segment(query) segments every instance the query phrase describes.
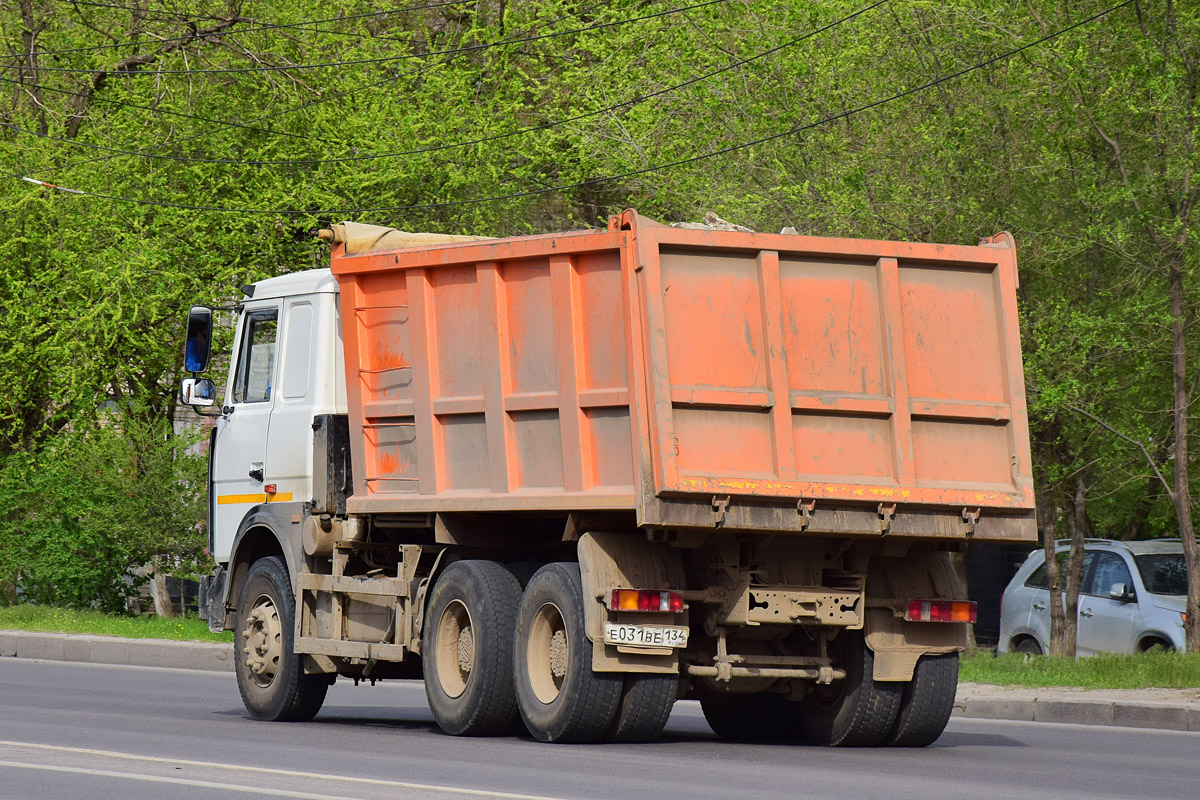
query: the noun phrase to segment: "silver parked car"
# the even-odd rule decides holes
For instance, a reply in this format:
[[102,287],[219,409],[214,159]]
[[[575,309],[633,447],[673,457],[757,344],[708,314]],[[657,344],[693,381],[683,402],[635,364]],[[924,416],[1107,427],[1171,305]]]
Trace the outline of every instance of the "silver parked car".
[[[1091,655],[1100,652],[1130,653],[1146,651],[1154,646],[1178,650],[1184,649],[1183,614],[1186,607],[1186,578],[1181,539],[1130,542],[1090,539],[1085,540],[1083,570],[1078,603],[1077,655]],[[1049,592],[1043,549],[1032,552],[1005,589],[1002,599],[999,653],[1013,651],[1034,654],[1047,653],[1050,634]],[[1064,569],[1068,551],[1067,541],[1058,541],[1056,553]]]

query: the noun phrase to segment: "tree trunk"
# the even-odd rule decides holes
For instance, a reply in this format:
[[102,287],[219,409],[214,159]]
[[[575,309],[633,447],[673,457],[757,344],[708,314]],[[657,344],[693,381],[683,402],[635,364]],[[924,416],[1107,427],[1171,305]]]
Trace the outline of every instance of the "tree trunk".
[[1172,320],[1174,391],[1174,442],[1175,446],[1174,501],[1187,572],[1187,613],[1184,625],[1186,648],[1189,652],[1200,652],[1200,559],[1193,524],[1190,499],[1188,437],[1188,403],[1185,306],[1182,258],[1173,258],[1169,270],[1169,294]]
[[1069,503],[1071,512],[1068,518],[1068,524],[1071,535],[1070,548],[1067,564],[1065,607],[1064,614],[1064,654],[1073,657],[1077,655],[1078,598],[1083,569],[1084,543],[1089,527],[1086,515],[1086,496],[1087,488],[1083,475],[1076,475],[1074,491]]
[[156,562],[151,584],[151,591],[154,603],[156,615],[166,618],[172,618],[176,615],[167,586],[167,575]]
[[1062,657],[1066,653],[1064,637],[1064,618],[1060,570],[1055,550],[1055,525],[1059,512],[1058,506],[1049,492],[1045,502],[1038,505],[1038,511],[1042,518],[1040,524],[1045,554],[1045,561],[1050,598],[1050,630],[1049,655]]

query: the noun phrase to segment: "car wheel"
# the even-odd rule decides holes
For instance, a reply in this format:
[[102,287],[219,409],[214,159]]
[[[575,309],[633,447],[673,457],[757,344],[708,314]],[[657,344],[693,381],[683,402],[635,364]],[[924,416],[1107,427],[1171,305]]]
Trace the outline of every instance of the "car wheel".
[[1043,654],[1043,650],[1037,641],[1030,637],[1023,637],[1013,646],[1013,651],[1024,655],[1039,656]]

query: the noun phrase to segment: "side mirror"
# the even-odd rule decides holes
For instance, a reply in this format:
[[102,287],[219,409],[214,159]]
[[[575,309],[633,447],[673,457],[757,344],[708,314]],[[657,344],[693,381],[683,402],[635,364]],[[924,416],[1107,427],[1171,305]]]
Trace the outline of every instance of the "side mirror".
[[1124,601],[1131,601],[1133,597],[1126,583],[1120,582],[1118,583],[1113,583],[1110,588],[1110,597],[1115,600]]
[[207,378],[185,378],[181,384],[180,399],[183,404],[194,407],[206,407],[214,405],[216,401],[216,388],[214,382]]
[[204,306],[192,306],[188,314],[186,334],[185,370],[192,373],[204,372],[208,367],[210,356],[212,332],[212,310]]

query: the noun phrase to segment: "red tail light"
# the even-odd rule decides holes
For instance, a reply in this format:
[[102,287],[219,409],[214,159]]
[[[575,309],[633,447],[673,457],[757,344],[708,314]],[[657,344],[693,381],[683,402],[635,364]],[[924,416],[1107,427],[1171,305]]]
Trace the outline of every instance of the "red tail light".
[[972,623],[976,622],[977,616],[977,604],[972,601],[961,601],[929,600],[913,599],[908,602],[905,615],[905,621]]
[[608,609],[617,611],[669,612],[676,613],[686,610],[686,604],[678,593],[666,591],[623,589],[612,589],[608,597]]

